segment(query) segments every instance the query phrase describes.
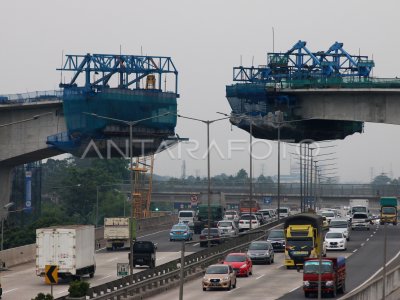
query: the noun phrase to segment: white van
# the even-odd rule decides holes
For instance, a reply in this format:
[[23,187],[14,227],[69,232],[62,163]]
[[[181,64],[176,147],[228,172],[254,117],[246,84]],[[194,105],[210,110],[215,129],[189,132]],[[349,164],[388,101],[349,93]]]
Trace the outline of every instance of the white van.
[[278,211],[278,212],[280,218],[284,218],[289,216],[291,215],[290,208],[286,207],[280,207]]
[[195,219],[195,212],[190,210],[180,210],[178,214],[178,222],[180,223],[184,223],[189,225],[189,226],[193,224]]

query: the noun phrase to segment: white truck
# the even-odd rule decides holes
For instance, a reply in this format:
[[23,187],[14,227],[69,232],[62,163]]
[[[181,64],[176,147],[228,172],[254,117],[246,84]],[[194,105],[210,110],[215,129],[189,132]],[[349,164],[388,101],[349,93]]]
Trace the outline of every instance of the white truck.
[[349,209],[350,219],[354,213],[364,213],[369,214],[369,200],[367,199],[350,199],[349,202],[350,211]]
[[114,218],[104,218],[104,239],[106,243],[106,248],[108,251],[120,248],[129,248],[130,245],[129,240],[129,218],[119,217]]
[[58,277],[64,279],[68,278],[77,279],[85,275],[89,275],[91,279],[94,275],[96,267],[95,260],[95,235],[94,226],[90,225],[67,225],[65,226],[59,226],[37,229],[36,232],[36,272],[37,276],[45,276],[45,265],[54,265],[58,267]]

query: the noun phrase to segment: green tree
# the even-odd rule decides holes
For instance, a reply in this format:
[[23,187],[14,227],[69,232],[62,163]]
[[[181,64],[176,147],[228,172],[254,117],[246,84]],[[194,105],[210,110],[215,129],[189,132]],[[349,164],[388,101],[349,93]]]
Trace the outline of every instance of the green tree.
[[249,177],[247,172],[245,171],[247,170],[241,169],[240,169],[237,174],[235,178],[235,179],[240,180],[245,180],[249,178],[247,177]]

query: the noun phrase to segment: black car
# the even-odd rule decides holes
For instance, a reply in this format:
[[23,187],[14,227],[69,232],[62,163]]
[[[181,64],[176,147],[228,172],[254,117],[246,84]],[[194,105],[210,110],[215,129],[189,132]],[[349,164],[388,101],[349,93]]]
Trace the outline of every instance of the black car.
[[[157,245],[150,241],[135,241],[133,245],[133,268],[137,265],[141,266],[145,265],[150,267],[151,268],[155,268],[156,258],[156,253]],[[131,258],[130,252],[128,255],[129,262]]]
[[[206,229],[203,229],[200,235],[200,247],[207,247],[208,241],[207,242],[208,236],[208,228],[204,228]],[[210,228],[210,239],[220,239],[222,234],[219,228]],[[212,244],[220,244],[221,242],[221,240],[214,240],[209,242]]]
[[282,229],[274,229],[270,231],[267,237],[267,241],[269,241],[272,245],[274,249],[275,252],[280,251],[284,251],[285,249],[285,239],[284,230]]

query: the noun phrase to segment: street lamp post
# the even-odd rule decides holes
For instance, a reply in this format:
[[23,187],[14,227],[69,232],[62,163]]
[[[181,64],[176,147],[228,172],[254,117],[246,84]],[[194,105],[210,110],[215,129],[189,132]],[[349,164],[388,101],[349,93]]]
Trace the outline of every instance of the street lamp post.
[[210,130],[209,128],[212,123],[229,118],[229,115],[228,117],[220,118],[212,120],[204,120],[196,118],[189,117],[178,114],[177,116],[181,118],[197,121],[206,124],[207,128],[207,171],[208,185],[207,194],[208,216],[208,220],[207,224],[208,228],[208,237],[207,235],[208,242],[207,244],[209,248],[210,246],[210,238],[211,218],[211,201],[210,197],[211,193],[211,187],[210,166]]
[[[130,241],[130,252],[132,257],[133,247],[133,239],[136,238],[136,228],[134,217],[135,216],[134,205],[134,200],[133,196],[134,192],[133,178],[133,152],[132,148],[133,132],[133,127],[139,123],[144,121],[153,119],[168,115],[171,113],[167,112],[163,114],[151,117],[133,121],[129,121],[103,116],[94,113],[82,112],[85,114],[97,118],[104,119],[117,122],[122,123],[129,126],[129,144],[130,166],[130,170],[131,192],[131,206],[130,223],[129,221],[130,227],[129,233]],[[134,274],[133,273],[133,259],[130,259],[129,266],[130,264],[130,275]],[[135,234],[134,235],[133,230],[135,230]]]

